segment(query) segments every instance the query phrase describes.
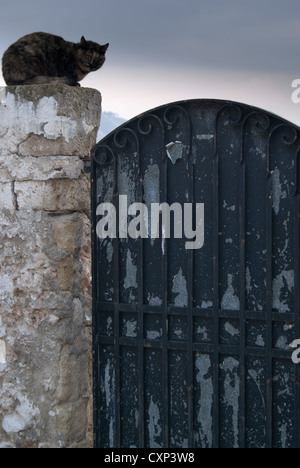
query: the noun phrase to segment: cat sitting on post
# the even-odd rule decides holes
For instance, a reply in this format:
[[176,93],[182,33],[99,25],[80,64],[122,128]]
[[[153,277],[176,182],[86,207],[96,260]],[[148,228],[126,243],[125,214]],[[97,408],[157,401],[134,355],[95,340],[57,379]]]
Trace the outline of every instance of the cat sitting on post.
[[46,33],[40,32],[27,35],[23,37],[9,47],[3,55],[2,64],[2,70],[4,79],[7,85],[21,85],[55,83],[62,83],[71,86],[80,86],[79,82],[90,72],[98,70],[104,64],[105,58],[105,54],[109,44],[101,45],[91,41],[86,41],[83,36],[80,43],[67,42],[61,37]]

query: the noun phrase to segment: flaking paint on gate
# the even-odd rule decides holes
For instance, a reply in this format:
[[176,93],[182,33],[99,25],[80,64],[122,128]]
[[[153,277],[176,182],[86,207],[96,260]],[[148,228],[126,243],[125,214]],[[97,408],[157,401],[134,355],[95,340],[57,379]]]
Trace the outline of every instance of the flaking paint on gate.
[[[128,122],[108,136],[94,148],[92,162],[93,278],[95,447],[299,447],[299,366],[292,364],[290,344],[299,337],[299,129],[288,122],[259,109],[226,101],[197,100],[170,104],[148,112]],[[128,203],[143,202],[148,207],[153,203],[205,203],[205,244],[201,250],[185,251],[185,239],[99,239],[96,235],[98,203],[113,202],[118,210],[119,195],[127,195]]]

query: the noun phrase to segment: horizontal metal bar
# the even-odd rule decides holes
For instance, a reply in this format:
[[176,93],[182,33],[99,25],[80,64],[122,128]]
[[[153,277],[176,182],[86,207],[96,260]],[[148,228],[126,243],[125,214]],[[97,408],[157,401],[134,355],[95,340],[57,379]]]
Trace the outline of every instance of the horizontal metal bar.
[[[267,311],[255,311],[245,310],[245,317],[247,321],[261,321],[263,322],[267,320]],[[287,322],[290,324],[294,323],[294,313],[288,313],[272,312],[272,322]],[[119,312],[138,313],[141,307],[137,304],[129,304],[119,303]],[[227,310],[219,309],[219,318],[230,319],[239,319],[239,310]],[[213,310],[211,309],[193,308],[193,316],[203,318],[213,318]],[[111,303],[107,303],[97,302],[96,307],[98,312],[111,312],[115,310],[115,304]],[[184,316],[188,316],[188,309],[169,306],[168,309],[168,315]],[[162,306],[155,306],[143,305],[143,310],[145,314],[153,314],[162,315]]]
[[[217,352],[220,354],[240,356],[240,346],[224,345],[220,344],[217,348],[213,343],[193,343],[193,352],[197,353],[210,354]],[[247,357],[259,357],[266,358],[267,349],[263,347],[257,347],[245,346],[245,353]],[[291,360],[292,352],[294,350],[284,349],[272,348],[271,358],[276,359],[284,359]],[[167,342],[167,347],[169,350],[188,351],[188,341],[170,341]],[[120,346],[138,348],[139,341],[138,338],[128,337],[120,337],[119,342]],[[162,349],[162,340],[152,340],[144,339],[143,344],[144,348]],[[114,337],[111,337],[98,335],[96,338],[96,345],[109,345],[114,346]]]

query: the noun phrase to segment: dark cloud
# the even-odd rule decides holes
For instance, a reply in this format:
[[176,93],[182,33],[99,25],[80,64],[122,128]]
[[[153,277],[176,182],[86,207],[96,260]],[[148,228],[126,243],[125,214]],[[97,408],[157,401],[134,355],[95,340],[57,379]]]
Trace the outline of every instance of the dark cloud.
[[69,40],[78,41],[82,34],[95,41],[112,43],[109,55],[113,64],[163,64],[181,67],[185,65],[199,67],[230,68],[260,70],[298,70],[298,38],[300,31],[300,7],[299,0],[203,0],[153,0],[149,1],[137,0],[71,0],[54,0],[50,1],[36,0],[12,0],[1,6],[1,20],[0,47],[4,48],[19,37],[30,32],[41,30],[58,34]]
[[[236,100],[265,108],[299,124],[299,107],[291,102],[292,80],[300,77],[299,47],[300,21],[300,0],[96,0],[7,0],[1,4],[0,57],[9,45],[23,35],[36,31],[44,31],[59,35],[67,40],[78,42],[83,34],[90,40],[110,44],[105,66],[98,72],[90,74],[81,84],[99,89],[103,96],[103,110],[114,112],[128,118],[160,104],[181,99],[204,97]],[[5,84],[0,76],[0,85]]]

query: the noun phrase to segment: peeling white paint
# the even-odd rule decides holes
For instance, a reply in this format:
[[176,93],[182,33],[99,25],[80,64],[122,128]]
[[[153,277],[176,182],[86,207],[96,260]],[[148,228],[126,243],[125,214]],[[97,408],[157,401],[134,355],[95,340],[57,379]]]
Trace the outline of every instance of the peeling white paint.
[[250,269],[248,266],[246,269],[246,290],[248,295],[250,295],[251,289],[252,291],[251,280],[251,276]]
[[233,447],[238,449],[239,445],[239,402],[240,390],[238,370],[239,364],[237,360],[232,357],[224,358],[223,364],[220,365],[220,367],[226,374],[224,382],[224,395],[223,399],[224,403],[227,407],[231,407],[232,414],[231,423],[230,425],[232,426],[234,439]]
[[173,285],[172,292],[177,295],[175,299],[174,304],[176,307],[187,307],[188,303],[187,283],[186,280],[183,275],[182,269],[181,267],[179,271],[177,274],[174,278],[173,281]]
[[113,384],[114,378],[113,380],[112,374],[114,371],[112,367],[111,369],[110,362],[109,360],[105,368],[105,380],[104,384],[106,399],[106,406],[109,407],[112,400],[113,390]]
[[125,289],[132,288],[137,288],[137,267],[134,265],[131,253],[128,249],[127,253],[126,266],[126,276],[124,282],[124,287]]
[[184,334],[182,329],[180,328],[175,328],[173,332],[174,334],[177,338],[178,339],[184,339]]
[[108,263],[111,263],[113,259],[114,249],[113,243],[112,242],[108,242],[106,248],[107,253],[107,257]]
[[210,140],[214,139],[214,135],[212,134],[204,134],[202,135],[197,135],[196,137],[199,141],[206,140]]
[[229,206],[225,200],[224,200],[223,204],[223,208],[227,210],[228,211],[235,211],[236,209],[236,205]]
[[114,444],[114,406],[115,408],[114,402],[115,372],[113,364],[109,361],[108,361],[105,368],[104,385],[106,401],[107,413],[107,418],[109,421],[109,444],[112,448]]
[[203,326],[204,327],[198,326],[197,330],[196,331],[197,334],[202,335],[202,340],[207,341],[208,339],[208,334],[207,327]]
[[126,195],[127,197],[127,205],[126,210],[132,204],[136,202],[136,175],[130,164],[127,159],[123,159],[121,158],[118,165],[118,177],[117,175],[119,194]]
[[258,372],[254,369],[249,369],[248,373],[251,378],[252,378],[255,383],[255,384],[257,387],[262,400],[263,408],[265,408],[265,399],[260,387],[260,384],[259,379],[260,375],[259,375],[262,370],[259,372]]
[[68,142],[74,138],[77,134],[77,122],[68,118],[63,116],[59,116],[54,118],[49,122],[44,125],[43,132],[44,137],[51,140],[55,140],[58,138],[62,137]]
[[238,337],[239,333],[239,330],[234,327],[233,325],[228,322],[226,322],[224,327],[226,332],[232,336],[236,336],[237,335]]
[[294,288],[294,270],[290,270],[288,271],[284,271],[275,278],[273,280],[273,308],[283,313],[290,312],[290,308],[287,302],[287,296],[288,292],[292,292]]
[[265,342],[262,335],[260,335],[262,334],[258,335],[255,343],[257,346],[263,347],[265,346]]
[[162,333],[162,330],[159,331],[161,332],[151,330],[147,330],[146,333],[147,339],[154,340],[156,340],[161,337]]
[[211,301],[202,301],[201,306],[202,309],[208,309],[213,307],[213,302]]
[[152,203],[160,203],[160,188],[159,184],[160,180],[160,170],[159,165],[155,164],[153,165],[148,165],[147,169],[145,172],[143,183],[144,189],[144,198],[146,206],[150,208]]
[[[13,131],[17,134],[21,134],[28,135],[32,133],[38,135],[42,135],[47,139],[54,140],[63,137],[67,143],[74,138],[79,132],[78,122],[62,115],[57,115],[59,105],[53,96],[48,97],[46,96],[42,97],[34,107],[33,102],[19,99],[18,102],[13,94],[7,92],[5,97],[3,92],[1,98],[2,110],[0,107],[0,119],[2,114],[5,118],[5,127]],[[87,135],[93,128],[84,121],[82,127]]]
[[151,399],[149,407],[149,424],[148,426],[150,442],[150,447],[153,448],[160,448],[161,446],[157,443],[156,439],[159,438],[160,435],[162,431],[162,428],[160,424],[160,414],[158,405],[153,401],[153,397],[151,395]]
[[134,320],[128,320],[127,322],[126,320],[125,327],[126,331],[125,333],[127,337],[137,337],[137,330],[136,332],[137,322]]
[[112,322],[113,322],[112,317],[108,317],[107,320],[107,330],[108,332],[111,328]]
[[221,302],[221,306],[223,310],[239,310],[240,308],[240,302],[239,298],[235,294],[235,292],[232,284],[233,282],[233,275],[229,274],[228,275],[228,287],[223,297]]
[[289,345],[288,340],[286,336],[280,336],[277,340],[275,346],[275,348],[284,349],[288,350],[289,349]]
[[287,193],[286,191],[282,189],[282,184],[280,181],[280,172],[277,167],[273,172],[272,175],[272,180],[273,200],[273,208],[276,215],[278,215],[280,210],[280,204],[281,200],[287,198]]
[[148,293],[148,301],[150,306],[155,307],[160,307],[162,304],[162,299],[157,296],[156,296],[153,294]]
[[[144,192],[144,197],[145,203],[148,209],[149,216],[148,223],[148,232],[151,233],[151,204],[156,203],[160,203],[160,167],[156,164],[152,164],[154,165],[149,165],[145,173],[143,182]],[[151,238],[151,245],[153,246],[155,242],[155,239]]]
[[177,161],[177,160],[182,159],[184,146],[181,141],[174,141],[176,142],[171,142],[166,145],[166,150],[168,158],[172,161],[173,165],[175,165]]
[[200,428],[200,437],[202,445],[202,448],[212,448],[213,436],[212,426],[213,424],[212,416],[213,398],[213,383],[212,378],[209,374],[212,366],[209,355],[199,355],[196,359],[196,366],[197,372],[196,379],[200,387],[200,393],[199,410],[197,418]]
[[286,448],[287,440],[287,433],[288,427],[287,429],[287,424],[282,424],[279,430],[281,434],[281,448]]

